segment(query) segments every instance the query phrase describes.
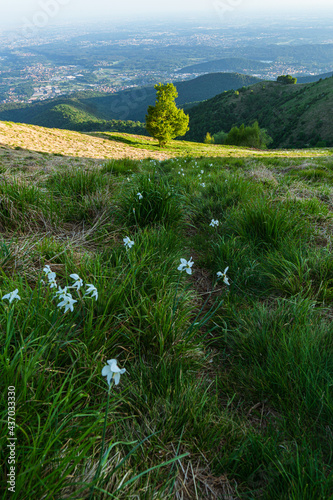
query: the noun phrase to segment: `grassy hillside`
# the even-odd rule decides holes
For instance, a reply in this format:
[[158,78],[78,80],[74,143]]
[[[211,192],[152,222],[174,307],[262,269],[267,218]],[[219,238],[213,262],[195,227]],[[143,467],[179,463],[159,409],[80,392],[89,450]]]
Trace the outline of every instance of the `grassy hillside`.
[[271,147],[304,147],[325,144],[329,146],[333,146],[333,126],[330,112],[333,108],[333,77],[314,83],[298,85],[285,85],[274,82],[263,82],[244,89],[239,89],[239,94],[232,91],[226,92],[194,107],[189,109],[190,121],[190,130],[185,137],[191,140],[203,140],[207,132],[215,133],[221,130],[228,132],[233,125],[249,124],[257,119],[260,126],[266,128],[274,141]]
[[[149,157],[160,159],[168,158],[168,154],[164,151],[155,148],[155,152],[151,152],[148,148],[139,149],[135,147],[135,136],[129,136],[133,138],[133,146],[124,143],[118,140],[109,140],[107,136],[104,137],[103,132],[99,136],[76,132],[57,129],[51,129],[30,125],[7,122],[0,122],[0,144],[7,149],[13,149],[24,152],[29,156],[30,152],[35,152],[47,155],[51,154],[63,156],[67,158],[72,157],[104,160],[110,158],[122,158],[129,157],[133,159],[143,159]],[[150,144],[149,138],[146,136],[146,144]]]
[[[0,106],[0,120],[19,122],[52,127],[55,120],[55,127],[62,128],[68,128],[76,130],[92,130],[97,129],[127,131],[135,133],[140,131],[131,129],[132,123],[123,124],[114,122],[113,120],[131,120],[144,122],[148,106],[155,103],[156,93],[154,87],[144,87],[131,89],[113,94],[82,93],[72,97],[37,102],[30,104],[10,104]],[[186,103],[208,99],[226,90],[255,83],[260,80],[254,77],[232,73],[205,75],[189,81],[176,83],[179,96],[177,100],[178,106]]]
[[[0,420],[0,436],[17,439],[13,450],[4,445],[0,459],[2,499],[139,499],[148,500],[195,499],[332,500],[333,485],[332,458],[333,385],[333,359],[332,150],[258,152],[242,149],[173,142],[164,152],[164,161],[146,158],[158,154],[149,138],[112,133],[94,135],[0,122],[0,374],[3,386]],[[8,457],[15,456],[15,494],[8,490]],[[104,373],[116,374],[115,358],[122,371],[119,384],[109,387]],[[72,157],[54,154],[61,145],[63,152],[73,150]],[[97,158],[101,147],[109,156],[105,162]],[[113,159],[119,152],[128,158]]]
[[[157,141],[149,137],[115,132],[106,132],[82,133],[57,129],[52,129],[31,125],[19,124],[8,122],[0,122],[0,143],[3,147],[24,153],[28,156],[31,152],[49,155],[59,155],[67,158],[71,157],[103,160],[111,158],[120,158],[143,159],[149,157],[160,160],[176,156],[204,156],[247,157],[251,156],[260,157],[277,157],[286,155],[284,150],[262,151],[243,148],[237,148],[226,146],[208,145],[186,141],[171,141],[166,148],[160,149]],[[309,157],[326,156],[329,151],[325,149],[296,150],[288,154],[292,157]]]
[[85,106],[78,102],[73,101],[72,104],[59,104],[42,112],[35,117],[34,121],[42,126],[56,128],[61,128],[70,130],[85,131],[91,131],[102,130],[126,132],[132,133],[147,134],[145,127],[145,125],[139,122],[116,120],[103,120],[98,118],[94,115],[84,110]]
[[144,134],[146,133],[145,127],[142,123],[129,120],[106,120],[99,114],[98,109],[84,100],[76,98],[66,98],[39,102],[32,104],[13,104],[0,106],[0,115],[6,120],[40,125],[40,126],[82,131],[100,130],[119,131]]

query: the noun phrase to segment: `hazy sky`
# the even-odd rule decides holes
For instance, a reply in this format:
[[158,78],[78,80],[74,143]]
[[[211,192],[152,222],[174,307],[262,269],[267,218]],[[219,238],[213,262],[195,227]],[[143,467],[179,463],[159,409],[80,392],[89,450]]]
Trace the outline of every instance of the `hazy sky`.
[[190,15],[198,11],[202,11],[209,16],[223,15],[232,13],[233,17],[250,13],[254,14],[259,12],[263,15],[285,10],[302,14],[307,10],[311,10],[315,14],[323,10],[329,10],[333,13],[332,0],[279,0],[274,3],[268,0],[135,0],[14,0],[0,0],[2,4],[0,8],[0,24],[22,24],[28,20],[43,24],[46,15],[53,22],[81,21],[85,18],[90,19],[102,18],[106,21],[126,16],[132,17],[136,15],[145,16],[169,13],[184,12]]

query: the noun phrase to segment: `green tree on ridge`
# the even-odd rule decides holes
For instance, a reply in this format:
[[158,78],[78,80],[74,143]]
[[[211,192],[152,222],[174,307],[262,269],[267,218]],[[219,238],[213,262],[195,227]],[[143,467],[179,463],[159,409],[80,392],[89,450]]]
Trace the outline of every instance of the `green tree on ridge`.
[[175,99],[179,96],[176,88],[172,83],[164,84],[160,83],[154,86],[157,92],[156,101],[155,106],[149,106],[147,111],[146,120],[146,129],[150,135],[159,141],[159,146],[164,147],[170,140],[183,135],[188,131],[189,116],[185,114],[182,109],[178,109],[175,103]]

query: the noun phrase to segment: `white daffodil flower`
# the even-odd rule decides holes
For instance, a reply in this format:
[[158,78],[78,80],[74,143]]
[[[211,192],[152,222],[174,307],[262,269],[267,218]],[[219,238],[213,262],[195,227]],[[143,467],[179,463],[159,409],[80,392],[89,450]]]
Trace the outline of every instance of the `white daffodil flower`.
[[3,297],[2,296],[2,300],[8,299],[10,304],[11,304],[14,299],[21,300],[20,296],[18,294],[18,289],[15,289],[14,291],[7,294]]
[[98,293],[96,287],[94,285],[90,284],[86,284],[87,289],[86,292],[85,296],[91,293],[91,296],[89,297],[94,298],[94,296],[97,302],[98,297]]
[[83,280],[76,274],[71,274],[70,276],[75,282],[72,287],[79,291],[80,289],[83,285]]
[[204,170],[201,170],[201,174],[204,174]]
[[219,271],[218,273],[217,271],[217,277],[219,278],[223,278],[224,283],[228,285],[230,285],[228,278],[226,275],[227,271],[228,271],[229,267],[226,267],[223,273]]
[[48,275],[48,274],[52,272],[50,267],[51,266],[47,265],[43,268],[43,272]]
[[203,183],[199,184],[203,187],[205,187],[205,183]]
[[69,293],[62,295],[63,301],[59,303],[57,307],[61,307],[60,308],[64,307],[65,309],[64,313],[65,313],[69,310],[71,310],[73,313],[73,304],[77,302],[77,301],[73,299],[71,294]]
[[57,286],[56,279],[55,281],[56,275],[56,273],[54,272],[49,272],[47,275],[48,280],[49,282],[50,288],[56,288]]
[[130,249],[134,244],[134,241],[129,238],[130,237],[127,237],[123,238],[123,239],[125,247]]
[[58,286],[58,290],[59,291],[55,292],[55,297],[53,298],[57,298],[60,299],[66,296],[67,294],[67,287],[64,287],[62,290],[61,286]]
[[139,200],[143,199],[143,195],[139,192],[138,194],[137,192],[137,194]]
[[212,219],[211,224],[210,222],[209,226],[215,227],[219,226],[219,221],[217,220]]
[[102,376],[106,376],[108,385],[110,386],[112,378],[114,381],[115,385],[118,385],[120,380],[120,375],[126,372],[126,368],[120,369],[117,365],[117,361],[116,359],[112,359],[107,361],[107,365],[103,367],[102,372]]
[[192,260],[192,256],[189,261],[186,261],[186,259],[181,258],[181,263],[177,269],[180,271],[187,270],[185,271],[189,274],[192,274],[192,269],[191,269],[194,263]]

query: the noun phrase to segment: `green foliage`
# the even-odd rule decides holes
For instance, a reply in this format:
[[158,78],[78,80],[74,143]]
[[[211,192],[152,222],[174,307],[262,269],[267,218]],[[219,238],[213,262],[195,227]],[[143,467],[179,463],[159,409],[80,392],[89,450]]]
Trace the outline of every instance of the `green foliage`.
[[287,84],[296,84],[297,82],[297,78],[290,75],[282,75],[277,77],[277,81],[278,83]]
[[209,132],[207,132],[205,137],[204,140],[204,144],[212,144],[214,143],[214,139]]
[[213,135],[213,139],[215,144],[219,144],[221,145],[225,144],[226,139],[228,134],[223,131],[221,131],[214,134]]
[[101,175],[97,170],[91,171],[80,168],[68,170],[65,177],[62,172],[57,172],[48,179],[48,184],[56,195],[61,197],[66,196],[80,200],[86,195],[91,194],[104,187],[110,185],[110,179]]
[[185,115],[184,111],[176,107],[175,100],[178,95],[177,91],[174,85],[170,83],[163,85],[161,83],[154,86],[157,92],[156,102],[155,106],[149,106],[146,117],[146,126],[148,133],[159,141],[159,146],[163,147],[172,139],[179,136],[183,136],[189,129],[188,125],[189,121],[188,115]]
[[247,147],[259,148],[263,149],[267,147],[273,140],[267,133],[265,129],[261,129],[257,121],[251,126],[245,127],[244,123],[238,128],[237,126],[233,127],[228,134],[225,140],[225,144]]
[[137,161],[129,159],[130,158],[126,158],[121,160],[110,160],[105,163],[101,170],[102,173],[109,173],[116,176],[123,174],[127,174],[128,175],[138,171],[138,165]]
[[80,131],[114,131],[136,133],[145,135],[146,131],[143,123],[138,122],[118,120],[104,120],[94,115],[93,111],[89,112],[86,106],[83,106],[79,103],[74,101],[73,103],[61,104],[55,106],[38,115],[33,122],[40,125],[48,127],[57,128]]
[[190,108],[188,112],[190,117],[190,130],[184,137],[189,140],[201,141],[208,129],[212,135],[222,130],[229,131],[234,126],[240,127],[242,123],[251,124],[256,120],[273,139],[270,147],[296,148],[315,147],[319,141],[320,146],[325,142],[327,148],[333,145],[333,136],[332,123],[327,113],[327,109],[333,106],[333,78],[328,78],[319,82],[300,85],[285,85],[274,82],[265,82],[265,90],[261,89],[263,85],[259,83],[246,88],[241,94],[241,98],[235,98],[233,92],[228,91],[215,96],[215,97]]
[[153,173],[148,175],[139,175],[122,194],[119,200],[119,207],[118,218],[121,223],[127,226],[138,226],[142,228],[154,224],[161,224],[166,227],[176,227],[184,217],[184,202],[183,198],[167,180],[157,174]]
[[250,200],[242,210],[238,210],[229,215],[229,223],[234,232],[238,235],[245,241],[252,241],[260,250],[266,250],[269,248],[281,248],[285,243],[293,238],[299,238],[308,232],[308,227],[306,220],[300,221],[298,216],[292,211],[290,205],[281,203],[274,204],[268,199],[260,195]]
[[15,180],[11,182],[3,182],[0,186],[0,231],[5,232],[14,230],[18,232],[28,232],[33,231],[43,225],[43,220],[54,216],[52,205],[52,197],[46,197],[44,193],[36,186],[25,183],[19,183]]

